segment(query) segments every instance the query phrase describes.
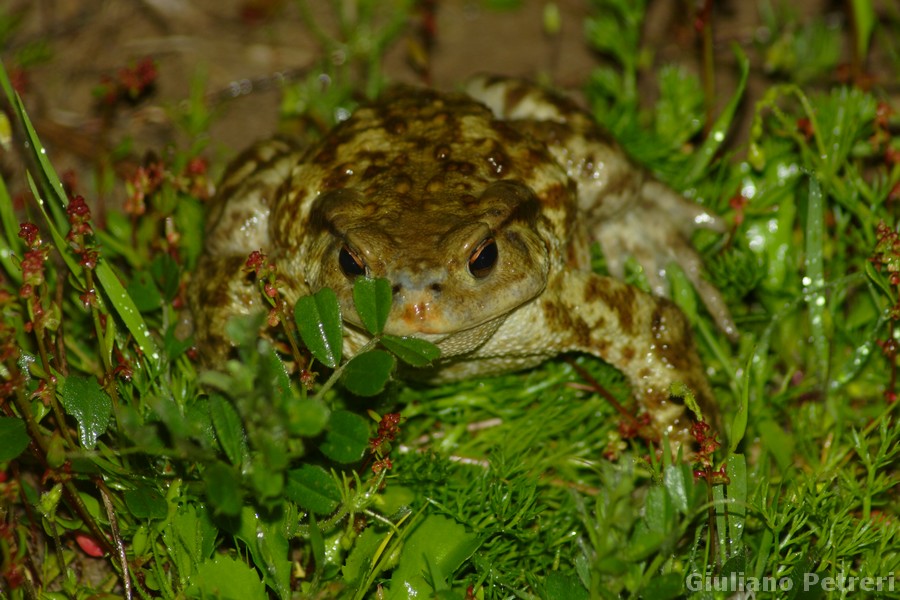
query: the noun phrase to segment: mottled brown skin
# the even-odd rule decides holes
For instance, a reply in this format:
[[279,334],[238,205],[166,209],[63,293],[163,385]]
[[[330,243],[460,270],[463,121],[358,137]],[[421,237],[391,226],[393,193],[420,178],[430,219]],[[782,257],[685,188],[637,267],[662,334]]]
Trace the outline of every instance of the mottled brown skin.
[[[665,265],[678,261],[698,288],[711,313],[726,331],[734,331],[718,292],[700,278],[701,263],[686,239],[697,226],[718,228],[717,220],[637,169],[586,115],[569,103],[521,81],[478,79],[469,84],[468,95],[400,87],[372,105],[360,108],[319,143],[302,151],[279,139],[258,145],[233,164],[220,187],[207,227],[207,245],[192,291],[197,339],[209,359],[221,359],[229,352],[222,333],[228,317],[261,309],[258,292],[240,268],[248,253],[261,248],[277,263],[288,301],[329,286],[337,293],[347,327],[344,351],[351,356],[368,340],[352,304],[353,273],[347,274],[348,255],[370,277],[386,277],[393,284],[394,302],[385,332],[420,337],[436,343],[443,353],[436,363],[411,375],[426,381],[457,380],[529,367],[566,351],[588,352],[607,361],[626,374],[640,403],[654,418],[656,431],[684,443],[690,422],[682,404],[669,399],[670,384],[681,381],[693,390],[706,414],[715,421],[716,409],[684,315],[668,300],[589,271],[590,240],[599,240],[613,275],[620,276],[626,256],[636,256],[655,291],[665,293]],[[476,276],[479,258],[493,239],[497,260]]]

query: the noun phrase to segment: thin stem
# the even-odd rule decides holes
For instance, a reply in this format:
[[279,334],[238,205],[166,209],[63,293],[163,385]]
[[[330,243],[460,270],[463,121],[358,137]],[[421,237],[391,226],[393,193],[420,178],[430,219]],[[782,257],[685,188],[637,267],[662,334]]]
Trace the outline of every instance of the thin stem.
[[583,379],[590,385],[590,389],[600,394],[608,402],[612,405],[614,409],[628,421],[631,426],[637,430],[641,426],[633,414],[629,411],[601,384],[586,370],[579,366],[574,360],[567,358],[566,360],[578,374]]
[[282,299],[278,301],[279,304],[278,309],[281,316],[281,322],[291,347],[292,354],[297,364],[298,371],[302,370],[306,365],[306,361],[301,352],[296,342],[295,329],[293,325],[292,317],[287,309],[287,303]]
[[112,503],[109,490],[102,480],[98,478],[94,480],[101,494],[108,518],[112,536],[115,543],[117,552],[116,554],[122,570],[122,579],[125,598],[131,600],[132,596],[132,585],[128,561],[124,544],[119,531],[115,508]]
[[52,471],[56,480],[62,483],[64,496],[67,504],[76,512],[78,516],[86,525],[97,543],[101,545],[106,553],[113,554],[115,550],[82,501],[75,486],[69,478],[60,477],[56,470],[51,469],[46,459],[49,450],[47,442],[32,414],[27,401],[20,392],[13,397],[15,404],[26,424],[31,439],[34,444],[33,452],[40,463],[47,469]]
[[[118,411],[119,405],[117,388],[110,355],[105,346],[105,334],[100,317],[100,312],[96,304],[93,301],[90,306],[102,363],[104,368],[104,387],[111,397],[118,422]],[[90,293],[96,293],[96,289],[92,269],[87,267],[83,267],[87,288]]]
[[46,395],[48,399],[55,419],[58,425],[59,430],[66,443],[71,447],[76,447],[75,442],[70,433],[66,423],[65,416],[60,406],[56,396],[56,379],[52,374],[49,363],[47,359],[46,346],[43,335],[44,330],[34,332],[38,347],[46,377],[44,381],[49,388]]
[[703,69],[702,68],[704,92],[704,99],[706,111],[706,120],[705,129],[708,133],[713,126],[715,119],[715,99],[716,95],[715,80],[714,47],[712,20],[712,0],[704,0],[703,5],[697,18],[698,25],[701,29],[701,46]]

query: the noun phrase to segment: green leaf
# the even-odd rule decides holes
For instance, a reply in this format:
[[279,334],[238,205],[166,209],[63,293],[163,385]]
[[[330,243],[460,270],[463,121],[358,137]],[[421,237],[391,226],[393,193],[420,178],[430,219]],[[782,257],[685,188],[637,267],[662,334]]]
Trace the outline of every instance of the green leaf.
[[196,575],[191,579],[191,585],[186,591],[187,596],[191,598],[218,598],[226,600],[263,600],[267,598],[265,586],[261,580],[258,571],[241,560],[225,554],[218,554],[211,560],[206,561],[199,565]]
[[290,376],[285,365],[273,348],[270,345],[260,358],[260,368],[259,377],[266,382],[267,386],[271,386],[272,393],[277,395],[279,400],[278,405],[280,406],[283,402],[296,396],[292,386]]
[[133,516],[138,519],[162,519],[166,517],[168,513],[168,505],[164,496],[156,488],[141,485],[131,490],[126,490],[123,494],[126,505]]
[[289,529],[296,520],[296,514],[292,508],[272,514],[259,511],[254,506],[244,506],[241,512],[239,529],[233,535],[245,543],[251,554],[252,562],[263,575],[263,580],[276,594],[277,598],[289,598],[291,563],[289,559]]
[[203,476],[206,486],[206,495],[216,512],[228,516],[237,516],[240,512],[242,505],[242,495],[239,478],[235,470],[222,462],[216,461],[205,470]]
[[695,323],[699,320],[698,313],[698,301],[697,294],[685,271],[678,264],[673,262],[667,268],[666,273],[671,285],[671,298],[685,314],[691,323]]
[[693,491],[692,478],[685,476],[685,471],[683,463],[676,465],[669,465],[665,468],[663,484],[676,509],[684,514],[688,514],[690,507],[690,502]]
[[151,312],[162,307],[162,296],[157,288],[151,275],[146,271],[138,271],[133,278],[129,281],[126,291],[133,300],[137,309],[143,313]]
[[278,499],[283,495],[284,481],[283,471],[288,467],[288,459],[286,445],[273,443],[279,440],[268,439],[257,445],[264,447],[262,451],[257,451],[250,454],[249,463],[249,468],[244,467],[244,477],[249,483],[257,500]]
[[0,417],[0,440],[4,440],[0,446],[0,462],[8,461],[13,459],[23,452],[28,445],[29,441],[29,437],[26,431],[25,422],[21,419],[14,417]]
[[673,184],[676,189],[684,189],[704,176],[708,166],[724,142],[735,113],[744,93],[749,73],[749,61],[741,49],[735,45],[734,50],[740,71],[737,89],[717,119],[703,143],[690,162]]
[[588,591],[581,583],[577,577],[570,575],[566,575],[558,571],[552,571],[547,576],[544,582],[544,592],[543,597],[549,600],[586,600],[590,597]]
[[301,337],[304,343],[316,359],[330,368],[336,368],[341,359],[343,336],[343,329],[340,309],[335,292],[329,288],[324,288],[315,294],[299,298],[294,309],[295,320]]
[[309,528],[309,534],[310,546],[312,547],[313,557],[317,565],[325,564],[326,560],[326,554],[324,536],[319,526],[314,513],[310,513],[309,518],[310,523]]
[[750,388],[752,384],[751,378],[753,354],[752,353],[747,362],[741,384],[741,402],[736,411],[732,423],[731,430],[729,433],[730,442],[729,447],[729,454],[734,454],[743,438],[745,434],[748,421]]
[[181,275],[178,263],[168,254],[160,254],[150,263],[150,271],[157,286],[167,301],[172,301],[178,294]]
[[17,285],[21,283],[22,279],[21,269],[12,261],[12,256],[22,256],[22,242],[18,237],[18,223],[12,201],[2,177],[0,177],[0,223],[2,227],[0,231],[0,263],[9,277]]
[[216,546],[217,530],[210,520],[209,512],[192,504],[177,505],[175,513],[163,532],[163,539],[180,577],[186,580],[194,573],[200,564],[211,556]]
[[392,301],[391,283],[385,278],[374,279],[366,277],[361,277],[356,280],[353,287],[353,297],[356,310],[369,333],[376,335],[382,332],[390,312]]
[[684,582],[684,576],[680,573],[671,572],[654,576],[641,591],[640,597],[649,598],[656,600],[667,600],[682,597]]
[[343,374],[341,379],[344,385],[351,393],[361,396],[373,396],[381,392],[386,384],[395,365],[395,361],[392,355],[380,350],[373,350],[356,356],[345,365]]
[[239,465],[243,457],[242,448],[244,441],[244,431],[240,417],[232,404],[221,395],[216,393],[211,395],[209,399],[210,418],[214,426],[219,443],[232,464]]
[[341,499],[340,489],[334,480],[323,468],[307,464],[288,473],[287,485],[285,487],[285,495],[291,500],[303,508],[315,513],[324,515],[333,512]]
[[61,402],[67,413],[76,419],[78,426],[80,443],[86,449],[93,449],[96,444],[97,438],[105,432],[108,426],[112,409],[112,403],[110,397],[99,385],[95,378],[91,377],[74,375],[65,378],[59,392]]
[[852,9],[853,17],[852,23],[855,27],[856,55],[861,64],[865,63],[868,53],[871,36],[876,20],[874,5],[873,0],[851,0],[850,4]]
[[344,579],[350,587],[359,587],[363,582],[385,538],[386,534],[375,527],[370,526],[363,531],[354,544],[342,568],[342,574]]
[[658,75],[660,97],[656,104],[655,129],[661,139],[666,141],[669,148],[676,149],[683,145],[701,130],[703,125],[703,87],[699,82],[697,76],[688,72],[686,68],[675,66],[664,66]]
[[[809,180],[809,190],[807,204],[807,214],[805,234],[805,284],[807,293],[806,297],[808,305],[809,323],[813,347],[817,361],[816,370],[824,378],[829,370],[829,359],[831,352],[831,342],[832,334],[825,290],[824,256],[825,212],[825,200],[817,177],[811,176]],[[827,388],[830,382],[826,380],[820,383]]]
[[607,557],[609,564],[605,568],[610,569],[614,564],[616,570],[625,570],[625,563],[644,560],[659,550],[666,540],[666,532],[654,530],[649,527],[646,521],[638,521],[629,540],[625,544],[622,555]]
[[291,434],[300,437],[312,437],[318,435],[325,427],[328,422],[329,414],[329,410],[322,401],[311,399],[297,401],[288,408],[289,421],[288,425]]
[[780,423],[768,418],[762,420],[756,425],[756,429],[760,438],[768,440],[766,450],[773,456],[781,471],[788,473],[793,463],[796,443],[795,437],[788,432],[784,428]]
[[384,346],[404,362],[416,367],[423,367],[428,365],[435,360],[440,357],[440,351],[438,347],[428,341],[413,337],[400,337],[385,334],[382,338],[381,341]]
[[186,232],[190,231],[193,235],[183,235],[180,246],[183,252],[185,266],[194,267],[203,249],[203,237],[197,229],[195,224],[203,222],[206,214],[203,205],[195,198],[180,197],[176,206],[174,216],[177,230]]
[[[84,286],[84,279],[82,270],[75,258],[73,253],[68,250],[68,244],[53,219],[46,211],[46,204],[43,199],[44,197],[41,193],[31,173],[27,171],[26,176],[30,189],[33,195],[37,199],[38,208],[42,215],[53,242],[68,268],[80,286]],[[57,208],[56,203],[50,203],[50,208]],[[65,223],[64,217],[61,222]]]
[[667,533],[674,518],[674,504],[672,499],[666,488],[655,484],[648,492],[646,500],[646,508],[644,518],[649,530],[659,533]]
[[[392,575],[388,599],[415,597],[431,597],[436,589],[442,589],[448,579],[475,551],[481,543],[477,536],[455,521],[440,515],[429,515],[414,529],[407,539],[401,552],[398,566]],[[429,580],[434,583],[435,587],[430,584]],[[426,580],[425,574],[430,575]]]
[[728,512],[729,536],[730,543],[735,544],[740,542],[745,528],[746,511],[749,504],[747,468],[745,457],[741,454],[731,454],[727,460],[727,472],[729,479],[729,483],[727,487],[729,502]]
[[163,342],[163,349],[170,362],[173,362],[185,352],[193,346],[193,337],[190,336],[182,340],[176,332],[179,328],[178,323],[173,323],[165,331]]
[[330,420],[329,429],[325,441],[321,444],[320,449],[326,456],[339,463],[348,464],[358,461],[363,455],[369,441],[369,430],[368,421],[362,417],[352,412],[341,410],[333,413]]
[[110,302],[137,343],[143,354],[148,360],[151,366],[156,367],[161,357],[157,345],[151,336],[148,328],[139,311],[107,261],[101,258],[96,267],[95,273],[99,282]]
[[[55,202],[50,205],[58,209],[66,204],[66,195],[62,184],[54,169],[50,163],[49,159],[25,110],[24,104],[19,95],[14,89],[11,84],[4,66],[0,62],[0,84],[9,102],[13,107],[25,130],[32,156],[38,165],[40,171],[47,180],[49,191],[54,197]],[[65,223],[65,218],[61,211],[56,213],[59,218],[57,222],[60,226]]]

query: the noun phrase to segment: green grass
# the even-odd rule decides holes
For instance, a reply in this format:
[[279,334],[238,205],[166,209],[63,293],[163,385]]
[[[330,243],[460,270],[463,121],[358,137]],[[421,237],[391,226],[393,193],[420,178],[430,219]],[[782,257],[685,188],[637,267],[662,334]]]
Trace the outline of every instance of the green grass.
[[[900,18],[872,20],[867,1],[851,2],[859,28],[844,36],[819,18],[805,24],[772,9],[765,15],[772,34],[750,58],[737,50],[739,83],[722,110],[710,113],[703,80],[674,65],[650,73],[640,35],[642,3],[595,0],[586,30],[589,43],[606,56],[585,86],[593,111],[635,157],[688,196],[726,215],[733,228],[725,235],[702,232],[694,240],[741,328],[741,340],[731,344],[713,325],[682,276],[673,276],[673,296],[691,320],[726,423],[726,438],[707,466],[658,460],[644,441],[620,436],[621,415],[585,380],[585,373],[628,407],[629,389],[619,372],[587,356],[558,359],[528,372],[434,387],[371,379],[376,364],[428,360],[429,347],[386,336],[364,369],[335,355],[333,306],[325,295],[308,299],[298,318],[272,301],[289,336],[295,327],[316,361],[301,370],[302,350],[258,340],[259,318],[232,323],[240,360],[201,372],[179,330],[184,281],[201,248],[203,171],[193,161],[201,147],[179,150],[155,178],[130,181],[134,201],[144,190],[143,211],[109,215],[102,230],[67,197],[3,71],[1,81],[35,158],[32,191],[44,200],[17,214],[4,184],[0,195],[0,598],[325,598],[406,597],[404,589],[439,598],[728,598],[714,583],[729,578],[778,588],[756,597],[856,597],[865,578],[890,577],[899,569],[897,503],[900,430],[896,425],[897,321],[900,317],[900,254],[895,215],[900,193],[900,143],[892,137],[899,124],[879,92],[829,84],[837,59],[816,49],[843,40],[863,59],[873,44],[890,44]],[[344,39],[320,38],[324,49],[345,43],[356,69],[325,64],[336,84],[326,96],[315,95],[315,77],[285,90],[285,117],[301,113],[324,131],[336,108],[360,90],[374,96],[386,83],[376,60],[394,37],[401,18],[373,45],[361,44],[373,30],[376,4],[361,1],[357,21],[342,21]],[[763,68],[779,77],[754,106],[751,136],[740,148],[727,143],[749,70]],[[384,289],[369,281],[356,300],[368,328],[377,335],[384,322]],[[186,132],[201,133],[213,117],[198,93],[178,120]],[[641,103],[636,82],[655,76],[660,94],[654,105]],[[900,597],[884,579],[884,588],[859,597]],[[34,229],[19,237],[20,220],[37,223],[45,239]]]

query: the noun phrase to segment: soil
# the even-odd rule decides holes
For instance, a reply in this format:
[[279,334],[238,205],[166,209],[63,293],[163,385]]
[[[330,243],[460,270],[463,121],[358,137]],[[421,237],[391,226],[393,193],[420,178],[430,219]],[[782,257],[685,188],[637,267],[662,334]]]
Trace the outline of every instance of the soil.
[[[97,162],[106,159],[110,150],[126,144],[133,162],[149,151],[161,153],[178,138],[172,122],[173,108],[184,102],[199,74],[205,73],[205,89],[217,111],[210,133],[209,153],[217,165],[258,139],[268,137],[278,129],[279,77],[307,73],[323,51],[303,22],[297,2],[282,0],[8,0],[0,15],[15,15],[20,21],[1,52],[8,68],[27,52],[45,51],[50,58],[24,70],[23,95],[29,111],[58,171],[75,170],[86,195],[93,188]],[[490,9],[486,0],[434,0],[434,44],[428,55],[430,85],[444,89],[453,88],[473,73],[484,72],[545,79],[562,88],[579,88],[602,58],[591,53],[584,41],[584,21],[590,10],[589,0],[523,1],[513,10]],[[644,30],[656,64],[676,62],[696,71],[701,53],[691,8],[696,2],[651,1]],[[717,88],[723,102],[734,91],[734,55],[729,47],[736,42],[751,54],[761,34],[759,4],[734,0],[715,1],[714,24]],[[102,80],[148,56],[156,60],[159,76],[152,95],[136,105],[117,110],[113,119],[102,118],[94,92]],[[407,37],[398,40],[385,57],[383,68],[391,80],[423,84],[423,77],[410,60],[425,19],[421,10]],[[329,31],[337,29],[333,1],[308,0],[317,24]],[[821,0],[798,0],[793,10],[808,15],[831,11],[841,17],[844,3]],[[18,192],[22,170],[13,152],[0,152],[0,171]],[[557,6],[561,19],[560,34],[552,36],[544,32],[543,15],[546,4]],[[756,72],[749,87],[751,97],[766,86],[763,75]],[[246,90],[235,98],[228,92],[242,81]]]

